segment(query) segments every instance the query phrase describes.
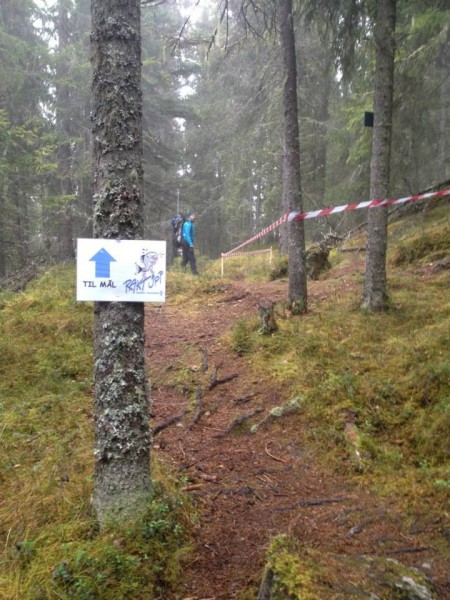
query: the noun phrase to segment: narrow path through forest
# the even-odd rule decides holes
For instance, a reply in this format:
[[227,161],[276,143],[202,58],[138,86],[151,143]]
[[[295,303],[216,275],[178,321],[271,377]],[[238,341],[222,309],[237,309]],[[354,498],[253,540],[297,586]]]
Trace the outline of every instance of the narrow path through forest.
[[[299,415],[260,425],[257,435],[242,431],[242,424],[261,422],[272,408],[289,400],[288,392],[263,374],[256,376],[249,367],[252,358],[235,356],[222,337],[238,318],[256,315],[259,298],[266,297],[282,302],[287,295],[286,282],[255,284],[232,282],[220,296],[214,296],[207,304],[150,306],[147,310],[147,353],[148,369],[152,378],[152,426],[155,431],[153,450],[163,462],[169,463],[186,481],[185,488],[194,499],[201,517],[197,532],[195,554],[185,571],[186,591],[172,600],[231,600],[253,585],[257,589],[263,569],[266,551],[271,538],[282,531],[292,533],[307,545],[337,553],[352,554],[373,553],[391,556],[406,563],[419,566],[436,558],[421,536],[427,527],[408,527],[397,510],[395,500],[378,499],[327,471],[304,441],[303,431],[308,425]],[[344,274],[332,282],[310,282],[310,310],[316,310],[322,298],[331,293],[338,293],[340,286],[356,285],[356,278]],[[183,392],[174,384],[177,372],[183,369],[189,374],[190,384]],[[353,267],[362,272],[362,262],[358,259]]]

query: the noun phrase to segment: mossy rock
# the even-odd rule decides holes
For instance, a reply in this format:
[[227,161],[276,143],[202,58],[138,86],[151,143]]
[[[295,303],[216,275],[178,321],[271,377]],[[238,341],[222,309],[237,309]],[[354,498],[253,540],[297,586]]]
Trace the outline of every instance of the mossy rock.
[[320,552],[314,549],[304,548],[294,539],[282,535],[274,539],[269,549],[266,567],[258,595],[258,600],[346,600],[354,598],[369,598],[373,600],[437,600],[438,597],[431,582],[418,570],[404,565],[394,559],[370,556],[346,556]]

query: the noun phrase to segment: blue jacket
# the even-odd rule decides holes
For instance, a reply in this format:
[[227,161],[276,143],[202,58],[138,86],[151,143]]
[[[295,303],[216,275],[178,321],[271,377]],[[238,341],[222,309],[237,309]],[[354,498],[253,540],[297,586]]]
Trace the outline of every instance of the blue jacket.
[[183,224],[182,233],[183,238],[190,247],[194,247],[195,231],[195,225],[191,220],[187,219]]

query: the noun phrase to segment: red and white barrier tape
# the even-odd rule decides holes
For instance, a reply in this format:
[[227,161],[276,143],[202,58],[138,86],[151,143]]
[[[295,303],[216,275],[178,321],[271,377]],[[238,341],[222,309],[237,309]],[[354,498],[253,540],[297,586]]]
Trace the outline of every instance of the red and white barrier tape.
[[259,255],[259,254],[270,253],[272,252],[272,248],[269,248],[265,249],[257,250],[246,252],[237,252],[222,254],[222,257],[226,258],[230,258],[242,256]]
[[236,251],[258,239],[277,228],[280,225],[288,220],[289,214],[290,213],[286,213],[286,214],[276,221],[248,240],[244,242],[232,250],[226,253],[221,254],[224,257],[226,257],[236,252]]
[[432,192],[414,195],[398,199],[393,199],[375,200],[343,205],[332,208],[328,208],[319,210],[300,213],[295,211],[286,214],[254,236],[228,252],[221,255],[226,257],[234,253],[238,250],[262,237],[275,229],[283,223],[287,221],[297,221],[315,218],[322,217],[346,211],[364,208],[370,208],[400,204],[426,199],[442,197],[450,195],[450,189]]
[[450,190],[442,190],[444,191],[426,193],[398,199],[391,199],[375,200],[343,205],[332,208],[320,209],[322,210],[301,213],[293,211],[289,214],[288,221],[296,221],[326,216],[338,213],[345,211],[354,210],[362,208],[369,208],[394,205],[411,202],[419,200],[445,196],[450,194]]

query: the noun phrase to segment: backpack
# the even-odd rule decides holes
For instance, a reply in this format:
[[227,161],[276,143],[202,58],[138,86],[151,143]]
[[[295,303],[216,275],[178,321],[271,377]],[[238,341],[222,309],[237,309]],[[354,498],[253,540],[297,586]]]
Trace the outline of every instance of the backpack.
[[185,221],[185,217],[182,213],[174,215],[171,220],[173,231],[173,235],[174,245],[179,248],[182,246],[182,231],[183,225]]

